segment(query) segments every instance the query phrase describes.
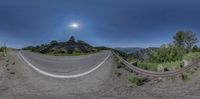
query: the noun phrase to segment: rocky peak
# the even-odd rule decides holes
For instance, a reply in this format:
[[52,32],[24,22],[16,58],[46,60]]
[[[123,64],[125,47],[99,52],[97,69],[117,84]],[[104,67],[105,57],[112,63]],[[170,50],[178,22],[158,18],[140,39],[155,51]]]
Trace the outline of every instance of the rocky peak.
[[68,39],[67,44],[76,44],[76,40],[75,40],[74,36],[71,36],[69,40]]

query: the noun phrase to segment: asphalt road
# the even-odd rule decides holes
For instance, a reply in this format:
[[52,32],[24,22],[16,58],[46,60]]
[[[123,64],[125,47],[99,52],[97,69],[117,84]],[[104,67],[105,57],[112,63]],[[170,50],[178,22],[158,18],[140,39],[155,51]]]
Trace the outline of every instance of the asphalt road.
[[[0,65],[4,65],[5,70],[0,68],[2,71],[0,75],[4,75],[0,79],[2,78],[1,82],[0,80],[0,99],[35,99],[34,96],[39,97],[38,99],[44,98],[49,99],[48,97],[49,95],[54,96],[60,99],[64,96],[76,94],[84,94],[94,92],[98,92],[102,87],[110,78],[112,74],[114,64],[113,63],[112,55],[110,51],[104,51],[97,53],[88,55],[78,56],[52,56],[34,53],[23,51],[21,53],[18,51],[12,51],[14,52],[9,52],[8,57],[9,61],[4,60],[4,62]],[[24,58],[33,65],[37,68],[43,71],[57,75],[61,75],[65,77],[54,77],[42,74],[43,73],[39,72],[27,63]],[[72,75],[78,75],[80,74],[85,74],[87,75],[78,76],[71,78],[66,77]],[[6,67],[5,64],[9,64]],[[2,91],[1,89],[6,89]],[[87,72],[92,71],[93,72]],[[84,98],[87,99],[89,98]]]
[[104,51],[94,54],[79,56],[52,56],[35,53],[27,51],[22,51],[21,54],[25,59],[37,68],[43,71],[54,74],[63,75],[74,75],[86,72],[94,68],[103,62],[111,53],[108,51]]

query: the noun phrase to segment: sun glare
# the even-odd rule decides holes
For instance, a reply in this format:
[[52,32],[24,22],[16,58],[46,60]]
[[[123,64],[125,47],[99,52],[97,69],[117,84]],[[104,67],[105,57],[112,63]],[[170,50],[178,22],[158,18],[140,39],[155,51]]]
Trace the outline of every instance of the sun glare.
[[69,25],[69,27],[74,28],[78,28],[79,26],[79,24],[77,23],[73,23]]

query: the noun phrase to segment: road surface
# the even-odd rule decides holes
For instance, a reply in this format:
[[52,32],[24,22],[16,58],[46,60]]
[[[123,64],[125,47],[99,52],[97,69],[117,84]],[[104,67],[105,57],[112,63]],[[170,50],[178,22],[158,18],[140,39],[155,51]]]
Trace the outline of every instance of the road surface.
[[37,71],[45,75],[60,78],[73,78],[83,76],[88,74],[94,71],[104,64],[106,60],[110,57],[110,52],[108,51],[103,51],[99,53],[89,55],[81,56],[53,56],[45,55],[34,53],[27,51],[23,51],[18,53],[20,54],[20,55],[23,60],[30,66]]
[[[109,80],[113,70],[113,64],[112,55],[110,51],[104,51],[93,54],[80,56],[52,56],[29,52],[23,51],[21,53],[18,51],[13,51],[8,54],[9,56],[9,66],[5,67],[11,69],[8,71],[5,69],[6,72],[14,72],[14,74],[6,74],[5,76],[10,79],[2,81],[2,86],[9,86],[10,90],[9,89],[9,94],[25,94],[23,93],[30,94],[28,93],[35,94],[33,93],[40,94],[53,94],[58,95],[63,94],[61,95],[68,94],[75,94],[84,93],[95,92],[101,89],[101,85],[105,83],[108,79]],[[48,75],[43,74],[46,73],[51,74],[50,76]],[[31,64],[36,67],[34,68],[29,64]],[[42,73],[37,70],[43,71]],[[13,81],[10,81],[11,77]],[[34,69],[37,68],[38,70]]]

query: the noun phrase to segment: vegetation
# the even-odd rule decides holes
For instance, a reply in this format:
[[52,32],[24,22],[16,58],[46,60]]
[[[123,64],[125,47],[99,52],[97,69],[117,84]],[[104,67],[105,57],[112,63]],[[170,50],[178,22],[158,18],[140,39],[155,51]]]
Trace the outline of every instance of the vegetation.
[[117,64],[117,68],[119,69],[123,67],[123,64],[121,62]]
[[200,56],[200,50],[197,45],[195,45],[198,41],[197,37],[190,31],[178,31],[174,37],[173,38],[173,42],[169,44],[162,45],[160,48],[156,48],[150,49],[151,48],[143,49],[141,50],[136,53],[127,55],[122,54],[123,58],[124,56],[126,60],[130,59],[131,60],[130,56],[133,56],[132,61],[134,58],[134,60],[138,59],[139,61],[137,66],[144,69],[149,70],[156,71],[158,66],[161,65],[162,65],[165,71],[181,68],[182,65],[184,65],[184,62],[182,61],[192,62],[192,60]]
[[191,62],[195,59],[200,56],[200,52],[192,52],[194,53],[189,53],[183,56],[183,60],[187,60],[187,61]]
[[172,62],[172,61],[174,62],[178,60],[181,60],[184,54],[186,54],[185,50],[181,48],[174,45],[174,44],[170,44],[168,45],[164,45],[160,47],[156,53],[153,53],[149,54],[149,60],[147,61],[152,62],[159,63],[168,62]]
[[116,63],[116,67],[114,73],[118,78],[119,76],[120,78],[121,74],[119,69],[121,69],[123,65],[115,55],[114,58],[114,59]]
[[5,52],[3,53],[4,55],[2,56],[6,56],[7,52],[6,54],[7,50],[7,47],[0,47],[0,52]]
[[174,37],[173,36],[174,40],[174,44],[175,43],[177,47],[186,48],[187,50],[187,51],[191,52],[192,50],[192,49],[198,41],[198,40],[194,33],[190,31],[185,31],[187,32],[182,31],[178,31]]
[[146,82],[148,80],[143,77],[135,76],[133,78],[129,79],[129,82],[136,86],[140,86],[144,84],[144,82]]
[[157,65],[159,64],[155,63],[151,63],[143,62],[138,62],[138,67],[142,68],[142,69],[156,71],[157,69]]
[[[161,46],[159,50],[155,53],[153,53],[149,54],[149,58],[148,61],[151,62],[161,63],[166,62],[173,62],[182,60],[184,55],[190,52],[191,52],[193,47],[196,47],[195,45],[198,41],[198,40],[192,32],[187,32],[179,31],[179,33],[178,31],[174,37],[173,36],[174,40],[174,43],[166,45]],[[197,48],[193,48],[195,49]]]
[[34,47],[35,46],[29,46],[25,48],[22,49],[25,50],[30,50],[34,52],[37,52],[45,54],[53,55],[58,56],[75,56],[88,54],[97,52],[100,51],[96,48],[95,48],[87,43],[81,40],[76,41],[74,37],[72,35],[69,40],[66,42],[59,42],[55,40],[51,41],[50,43],[46,44],[39,45]]
[[0,48],[0,52],[3,52],[4,51],[2,47]]
[[181,79],[185,82],[190,80],[189,75],[186,74],[182,74],[181,77]]
[[[116,51],[119,55],[127,61],[130,62],[134,60],[136,60],[138,61],[136,66],[137,66],[143,69],[148,70],[155,71],[159,71],[157,70],[161,68],[157,68],[159,67],[163,67],[161,69],[164,69],[161,71],[168,71],[181,68],[192,62],[192,61],[198,57],[200,57],[200,50],[197,45],[195,45],[198,41],[197,37],[191,32],[178,31],[174,37],[172,38],[174,39],[172,43],[163,45],[159,48],[151,48],[141,49],[130,54],[128,54],[122,51]],[[144,83],[149,80],[136,75],[134,77],[129,79],[129,82],[134,85],[136,86],[140,86],[144,84]],[[117,67],[115,73],[118,77],[122,74],[119,71],[120,68],[124,68],[126,70],[130,72],[134,72],[133,71],[119,62],[117,63]],[[183,81],[185,82],[189,80],[191,80],[190,79],[189,75],[185,73],[180,76]],[[199,68],[193,68],[195,69],[189,72],[188,73],[192,74]],[[175,77],[171,78],[174,79],[175,79]]]
[[198,40],[195,35],[191,32],[188,32],[178,31],[174,37],[173,36],[174,40],[172,44],[170,44],[161,46],[159,50],[155,53],[149,55],[149,61],[152,62],[159,62],[157,63],[165,62],[169,62],[174,61],[181,60],[184,54],[185,55],[187,53],[192,51],[192,47],[195,51],[197,48],[198,47],[194,45],[198,42]]
[[117,77],[120,77],[121,75],[121,74],[117,68],[115,71],[116,72],[114,72]]
[[192,53],[187,53],[184,55],[183,56],[181,60],[167,62],[163,62],[159,63],[155,62],[151,62],[139,61],[138,63],[138,67],[148,70],[155,71],[157,71],[157,68],[159,64],[162,64],[165,69],[170,70],[176,69],[180,69],[182,64],[183,64],[183,61],[182,60],[187,60],[189,63],[193,61],[193,59],[197,59],[195,58],[200,57],[200,52],[194,52]]

